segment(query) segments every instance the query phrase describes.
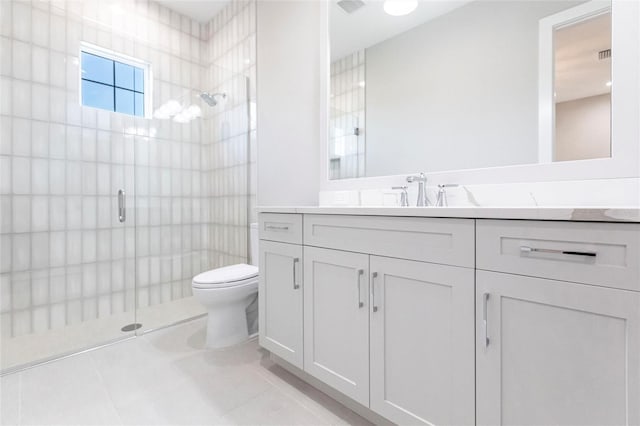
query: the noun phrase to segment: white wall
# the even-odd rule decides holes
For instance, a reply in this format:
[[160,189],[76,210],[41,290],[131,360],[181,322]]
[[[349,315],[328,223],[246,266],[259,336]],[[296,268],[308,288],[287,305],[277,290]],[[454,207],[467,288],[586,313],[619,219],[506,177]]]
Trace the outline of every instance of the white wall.
[[283,205],[318,205],[319,180],[320,94],[321,57],[317,48],[320,44],[320,18],[321,2],[287,1],[258,2],[257,13],[257,70],[258,186],[258,205],[266,206]]
[[555,153],[554,160],[559,161],[609,157],[611,152],[611,116],[610,112],[611,100],[610,94],[606,94],[562,102],[556,104],[556,124]]
[[393,38],[367,49],[366,72],[366,113],[367,119],[366,176],[391,175],[415,170],[438,171],[536,163],[538,159],[538,31],[539,19],[570,7],[579,2],[541,1],[475,1]]

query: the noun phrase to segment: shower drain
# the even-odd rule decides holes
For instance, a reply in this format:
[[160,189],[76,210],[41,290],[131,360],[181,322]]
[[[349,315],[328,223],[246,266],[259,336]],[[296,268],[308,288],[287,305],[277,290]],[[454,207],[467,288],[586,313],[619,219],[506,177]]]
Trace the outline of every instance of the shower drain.
[[136,330],[142,327],[142,324],[138,323],[131,323],[133,324],[129,324],[123,327],[122,327],[121,331],[126,332],[128,332]]

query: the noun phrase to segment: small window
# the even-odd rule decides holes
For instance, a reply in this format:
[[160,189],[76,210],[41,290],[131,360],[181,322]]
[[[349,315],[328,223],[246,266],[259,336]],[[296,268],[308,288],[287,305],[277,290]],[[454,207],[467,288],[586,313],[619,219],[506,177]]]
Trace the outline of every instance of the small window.
[[145,81],[148,77],[148,65],[140,62],[95,49],[82,48],[81,53],[81,93],[82,105],[130,115],[145,117],[145,88],[150,85]]

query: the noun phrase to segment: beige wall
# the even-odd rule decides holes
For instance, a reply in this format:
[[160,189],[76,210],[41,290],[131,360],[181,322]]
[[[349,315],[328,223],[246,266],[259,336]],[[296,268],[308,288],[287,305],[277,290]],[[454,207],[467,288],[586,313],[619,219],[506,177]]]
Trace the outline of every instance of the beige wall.
[[561,161],[611,157],[611,94],[605,94],[556,104],[556,120],[555,161]]

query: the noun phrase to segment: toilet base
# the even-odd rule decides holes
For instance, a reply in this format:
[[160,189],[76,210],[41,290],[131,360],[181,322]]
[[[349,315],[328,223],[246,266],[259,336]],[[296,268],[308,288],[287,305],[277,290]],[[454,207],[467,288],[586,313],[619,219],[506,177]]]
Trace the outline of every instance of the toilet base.
[[234,345],[245,341],[249,338],[246,319],[245,304],[236,304],[233,306],[218,306],[208,312],[206,340],[206,348],[216,349]]
[[253,279],[243,284],[222,288],[204,289],[193,287],[193,293],[195,298],[206,307],[208,316],[206,338],[206,347],[214,349],[221,348],[237,344],[247,340],[249,336],[247,320],[247,308],[256,297],[258,290],[258,284],[257,279]]

